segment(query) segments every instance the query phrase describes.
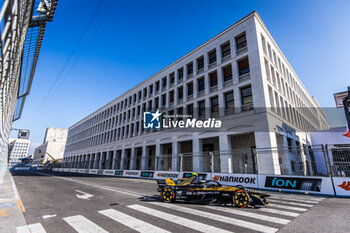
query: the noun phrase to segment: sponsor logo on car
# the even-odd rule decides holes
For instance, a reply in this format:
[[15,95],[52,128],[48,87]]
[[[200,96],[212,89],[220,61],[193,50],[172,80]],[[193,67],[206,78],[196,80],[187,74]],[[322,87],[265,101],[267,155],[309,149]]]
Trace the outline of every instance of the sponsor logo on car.
[[156,175],[159,177],[175,178],[178,178],[178,175],[180,174],[176,173],[162,173],[160,172]]
[[265,183],[265,187],[277,188],[284,189],[302,190],[309,191],[313,191],[320,192],[322,179],[307,178],[303,178],[283,177],[277,177],[267,176],[266,179]]
[[255,184],[256,180],[256,178],[254,177],[245,177],[235,176],[231,176],[215,175],[213,178],[213,180],[217,181],[226,182],[242,183],[249,184]]
[[345,190],[346,191],[350,191],[350,181],[345,182],[347,181],[343,181],[342,184],[341,184],[337,186]]

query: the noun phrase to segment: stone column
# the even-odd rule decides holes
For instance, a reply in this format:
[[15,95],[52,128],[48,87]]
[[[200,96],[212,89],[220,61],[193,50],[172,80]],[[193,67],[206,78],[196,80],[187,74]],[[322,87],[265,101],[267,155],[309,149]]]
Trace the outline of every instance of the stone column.
[[202,142],[199,138],[199,134],[197,133],[193,133],[192,144],[193,166],[193,170],[196,171],[200,172],[203,171],[203,159],[202,146]]
[[173,137],[172,144],[172,170],[175,171],[179,171],[179,159],[180,147],[180,143],[177,142],[177,137]]
[[231,145],[231,141],[229,136],[225,134],[221,134],[220,136],[219,134],[219,141],[220,159],[220,168],[222,173],[226,173],[233,172],[232,163]]

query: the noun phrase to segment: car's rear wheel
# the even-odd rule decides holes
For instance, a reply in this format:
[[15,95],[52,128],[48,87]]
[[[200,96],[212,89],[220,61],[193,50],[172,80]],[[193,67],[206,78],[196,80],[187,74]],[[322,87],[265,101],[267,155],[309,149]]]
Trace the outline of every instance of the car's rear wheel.
[[173,189],[171,187],[167,186],[168,187],[164,187],[160,193],[160,197],[162,201],[169,203],[174,202],[175,198],[175,193]]
[[243,190],[239,190],[235,192],[233,198],[234,205],[237,207],[244,208],[248,207],[248,206],[250,202],[250,198],[247,192]]

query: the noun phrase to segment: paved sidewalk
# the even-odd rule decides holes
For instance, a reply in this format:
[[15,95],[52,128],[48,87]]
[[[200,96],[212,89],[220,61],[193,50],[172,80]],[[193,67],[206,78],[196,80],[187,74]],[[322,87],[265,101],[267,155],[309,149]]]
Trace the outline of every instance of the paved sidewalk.
[[0,186],[0,232],[5,232],[7,233],[16,232],[16,227],[26,225],[26,222],[23,213],[25,210],[21,200],[10,172],[6,170],[3,182]]

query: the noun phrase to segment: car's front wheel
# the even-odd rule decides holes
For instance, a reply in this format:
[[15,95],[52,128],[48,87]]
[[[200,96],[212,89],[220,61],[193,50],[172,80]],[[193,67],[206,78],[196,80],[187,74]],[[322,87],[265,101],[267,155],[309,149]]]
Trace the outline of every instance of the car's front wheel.
[[175,192],[171,187],[167,186],[165,187],[164,187],[160,193],[160,197],[162,201],[169,203],[174,202],[175,198]]
[[234,205],[237,207],[244,208],[248,207],[250,202],[250,198],[247,192],[243,190],[239,190],[235,192],[233,198]]

